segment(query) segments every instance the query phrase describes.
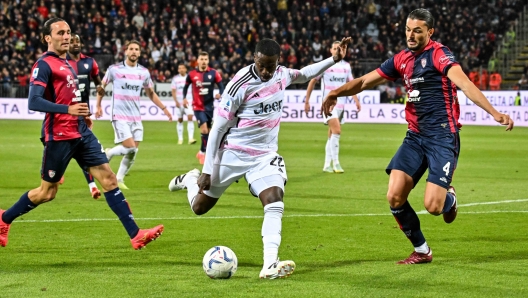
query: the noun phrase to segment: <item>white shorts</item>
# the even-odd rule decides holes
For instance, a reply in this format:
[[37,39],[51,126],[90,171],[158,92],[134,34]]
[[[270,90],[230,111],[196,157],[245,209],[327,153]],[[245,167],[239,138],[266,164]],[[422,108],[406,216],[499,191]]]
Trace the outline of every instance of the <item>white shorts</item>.
[[185,118],[183,116],[185,115],[190,116],[194,116],[194,112],[190,103],[187,108],[184,108],[182,103],[181,105],[180,103],[180,108],[176,108],[175,111],[176,120],[177,119]]
[[280,187],[283,191],[287,180],[286,168],[283,158],[275,152],[270,153],[259,157],[252,157],[230,150],[220,149],[215,159],[211,181],[211,185],[210,190],[205,190],[204,193],[209,196],[215,198],[219,198],[228,187],[234,182],[240,180],[243,176],[248,183],[251,194],[258,197],[261,192],[271,187]]
[[338,120],[342,125],[344,122],[344,107],[342,108],[338,108],[337,106],[332,110],[332,114],[330,117],[326,117],[323,112],[323,114],[324,124],[327,125],[329,120],[332,119],[338,119]]
[[131,138],[135,141],[143,141],[143,127],[142,122],[131,122],[119,120],[113,120],[112,125],[114,129],[115,137],[114,142],[117,144],[122,142],[127,139]]

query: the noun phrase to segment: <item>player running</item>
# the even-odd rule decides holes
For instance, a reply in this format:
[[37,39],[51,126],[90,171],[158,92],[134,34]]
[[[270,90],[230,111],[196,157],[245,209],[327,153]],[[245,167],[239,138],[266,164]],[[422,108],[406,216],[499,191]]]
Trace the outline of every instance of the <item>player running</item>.
[[131,243],[134,249],[140,249],[161,235],[164,225],[159,225],[151,229],[143,230],[138,227],[127,202],[117,183],[116,177],[110,168],[102,147],[97,138],[87,126],[86,119],[90,114],[88,104],[82,102],[81,95],[75,70],[71,67],[66,58],[71,38],[70,27],[65,21],[59,18],[52,18],[43,24],[41,42],[48,45],[48,51],[43,54],[33,66],[30,84],[28,106],[30,110],[46,113],[42,129],[45,135],[44,140],[45,144],[41,170],[41,185],[23,194],[17,202],[7,210],[0,210],[0,245],[4,247],[8,244],[8,235],[11,223],[18,217],[34,209],[39,205],[50,201],[54,199],[58,191],[59,182],[72,158],[98,180],[104,192],[105,197],[109,206],[118,217],[129,235]]
[[390,175],[387,196],[391,211],[402,230],[414,246],[414,252],[407,258],[397,264],[410,264],[427,263],[432,261],[432,252],[422,233],[418,216],[408,201],[409,193],[428,169],[428,175],[424,198],[425,209],[431,214],[437,216],[442,214],[445,222],[450,223],[455,220],[457,213],[457,200],[454,187],[450,185],[457,165],[460,148],[459,132],[461,125],[458,121],[460,112],[457,96],[457,87],[461,89],[468,98],[488,113],[499,123],[507,126],[506,131],[513,129],[514,123],[508,115],[500,113],[491,105],[483,94],[467,77],[449,49],[441,44],[430,39],[434,32],[434,18],[427,9],[416,9],[408,15],[406,23],[406,38],[408,47],[387,60],[377,69],[330,92],[322,105],[323,112],[330,117],[332,109],[337,104],[337,97],[354,95],[380,84],[402,78],[406,86],[408,97],[405,110],[408,129],[405,139],[387,167],[386,172]]
[[[120,188],[125,189],[129,189],[124,183],[124,178],[134,163],[138,151],[138,147],[143,138],[143,126],[141,121],[140,102],[140,95],[143,87],[145,90],[146,94],[153,103],[172,121],[172,116],[165,105],[161,102],[158,96],[153,89],[153,84],[148,69],[138,64],[138,60],[140,56],[140,43],[134,40],[129,42],[126,47],[126,57],[125,61],[113,65],[109,67],[102,81],[103,90],[107,84],[113,83],[113,90],[111,114],[111,119],[115,134],[115,138],[114,142],[118,145],[110,149],[105,150],[108,160],[111,160],[113,156],[124,156],[121,161],[117,174],[117,178]],[[97,96],[97,107],[96,118],[100,118],[103,114],[101,104],[103,96],[99,94]]]
[[[344,111],[347,97],[340,97],[333,111],[332,116],[328,117],[324,116],[324,124],[329,126],[328,137],[325,148],[325,161],[323,171],[331,173],[344,173],[339,161],[339,143],[341,131],[341,123],[344,123]],[[321,75],[311,80],[308,85],[305,102],[305,110],[308,114],[311,108],[309,102],[312,91],[317,81],[322,78],[321,88],[323,93],[323,98],[325,98],[329,91],[333,90],[345,83],[353,79],[351,67],[346,61],[343,60],[328,69]],[[334,56],[339,49],[340,41],[334,41],[330,51]],[[358,112],[360,112],[361,106],[357,95],[352,95]]]
[[[188,86],[192,84],[192,106],[197,120],[201,135],[201,148],[196,156],[200,163],[200,164],[204,164],[205,154],[213,117],[214,105],[214,99],[219,99],[224,90],[224,86],[222,82],[222,78],[219,72],[208,66],[209,62],[209,54],[206,52],[200,52],[198,59],[198,69],[191,70],[188,75],[186,81],[183,91],[184,103],[184,107],[187,107],[188,102],[187,97]],[[219,89],[219,94],[216,94],[213,98],[214,84],[216,83]]]
[[184,105],[183,91],[187,78],[187,67],[183,64],[178,64],[178,74],[174,76],[171,82],[171,86],[172,96],[174,100],[176,105],[177,127],[178,143],[179,145],[183,144],[183,125],[184,115],[188,116],[187,117],[188,144],[193,144],[197,142],[194,138],[194,125],[193,118],[194,112],[191,105],[186,102]]
[[169,185],[169,190],[174,191],[186,188],[189,203],[194,213],[198,215],[204,214],[214,207],[220,197],[231,184],[243,178],[248,182],[251,194],[260,199],[264,208],[264,218],[262,226],[262,236],[264,251],[264,263],[259,277],[272,279],[291,275],[296,267],[294,261],[279,261],[278,252],[281,241],[284,187],[287,179],[285,163],[282,156],[278,155],[278,136],[285,90],[290,84],[303,84],[342,60],[351,38],[344,38],[340,45],[340,50],[335,53],[333,57],[298,70],[278,66],[280,47],[278,43],[270,39],[262,39],[256,46],[254,58],[255,63],[240,70],[228,84],[218,107],[210,136],[202,174],[196,169],[174,178]]

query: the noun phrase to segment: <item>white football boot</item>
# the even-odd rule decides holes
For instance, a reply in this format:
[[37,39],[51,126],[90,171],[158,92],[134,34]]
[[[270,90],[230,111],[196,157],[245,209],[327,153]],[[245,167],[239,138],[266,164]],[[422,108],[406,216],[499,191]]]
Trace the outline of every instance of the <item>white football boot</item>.
[[181,190],[186,188],[185,183],[185,178],[189,176],[193,176],[197,178],[200,176],[200,172],[198,169],[194,169],[184,174],[174,177],[170,182],[168,187],[170,191],[176,191]]
[[268,279],[285,278],[291,275],[295,269],[295,262],[291,260],[284,261],[280,261],[278,258],[277,261],[271,265],[267,268],[263,268],[260,273],[260,278],[263,279]]

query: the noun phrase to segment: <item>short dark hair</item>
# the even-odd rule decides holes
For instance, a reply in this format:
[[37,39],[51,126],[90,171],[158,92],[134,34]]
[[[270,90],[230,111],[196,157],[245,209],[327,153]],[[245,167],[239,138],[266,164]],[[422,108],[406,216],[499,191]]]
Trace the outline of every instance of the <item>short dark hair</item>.
[[141,50],[141,45],[139,41],[135,40],[131,40],[127,42],[126,45],[126,49],[128,49],[128,48],[131,44],[135,44],[139,46]]
[[209,53],[205,51],[200,51],[198,56],[208,56],[209,58]]
[[255,49],[255,53],[260,53],[266,56],[271,56],[280,55],[280,45],[274,40],[266,38],[264,38],[258,42]]
[[425,21],[426,25],[429,29],[434,28],[435,22],[435,20],[430,11],[422,8],[421,8],[413,10],[407,17],[409,19],[415,19]]
[[71,34],[72,38],[76,36],[79,38],[80,43],[84,45],[84,42],[82,36],[80,34],[72,33]]
[[57,22],[66,22],[66,21],[60,18],[52,18],[45,22],[41,32],[41,41],[43,44],[47,44],[44,37],[47,35],[50,35],[51,37],[52,28],[51,30],[51,25]]

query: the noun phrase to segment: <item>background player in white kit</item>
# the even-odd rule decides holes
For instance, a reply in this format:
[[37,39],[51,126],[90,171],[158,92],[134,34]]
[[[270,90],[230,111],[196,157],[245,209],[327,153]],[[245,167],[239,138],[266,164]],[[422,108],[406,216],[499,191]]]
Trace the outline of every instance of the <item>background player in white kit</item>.
[[282,157],[277,154],[279,128],[282,112],[285,88],[291,84],[304,83],[320,74],[325,70],[341,60],[346,50],[346,46],[351,40],[347,38],[340,43],[341,49],[332,57],[298,70],[278,66],[280,47],[273,39],[262,39],[256,46],[254,58],[255,63],[240,70],[228,84],[222,95],[221,101],[217,109],[210,135],[202,174],[196,169],[174,178],[168,186],[171,191],[188,188],[187,197],[193,212],[198,215],[204,214],[212,208],[226,189],[234,182],[244,177],[249,184],[250,192],[261,200],[264,210],[264,218],[262,226],[262,237],[264,249],[264,264],[259,277],[271,279],[290,276],[295,268],[294,261],[279,261],[278,254],[281,239],[284,187],[287,179],[285,163]]
[[[188,144],[193,144],[197,142],[194,138],[194,125],[193,118],[194,112],[192,108],[192,104],[187,103],[189,102],[184,102],[183,91],[185,84],[187,76],[187,67],[183,64],[178,64],[178,74],[174,76],[171,82],[172,96],[175,102],[176,106],[177,128],[178,144],[183,144],[183,124],[184,116],[188,116],[187,117]],[[191,93],[191,100],[192,98],[192,91]]]
[[[327,172],[344,173],[339,161],[339,145],[341,130],[341,125],[344,121],[343,116],[347,97],[340,97],[336,106],[335,106],[331,116],[323,115],[325,124],[329,126],[327,143],[325,147],[325,161],[323,171]],[[307,89],[305,104],[305,111],[308,112],[311,108],[309,102],[312,91],[317,81],[322,78],[321,88],[323,93],[323,100],[331,90],[336,89],[349,81],[353,80],[352,71],[349,63],[343,60],[326,70],[322,75],[311,80]],[[340,41],[334,41],[330,50],[333,56],[339,50]],[[358,112],[362,109],[357,95],[352,95]]]
[[[153,84],[148,69],[138,64],[137,62],[140,55],[140,42],[133,40],[128,43],[125,53],[126,57],[125,61],[113,65],[109,67],[102,81],[103,90],[108,84],[113,83],[113,90],[111,112],[111,119],[115,134],[115,143],[120,145],[105,150],[108,160],[117,155],[124,155],[117,173],[118,186],[122,189],[129,189],[124,183],[124,177],[134,163],[138,149],[139,144],[143,139],[143,128],[141,120],[140,107],[140,95],[143,87],[145,90],[146,94],[153,103],[164,112],[171,122],[173,117],[165,105],[159,99],[153,88]],[[97,94],[96,118],[100,118],[103,114],[101,103],[103,96]]]

